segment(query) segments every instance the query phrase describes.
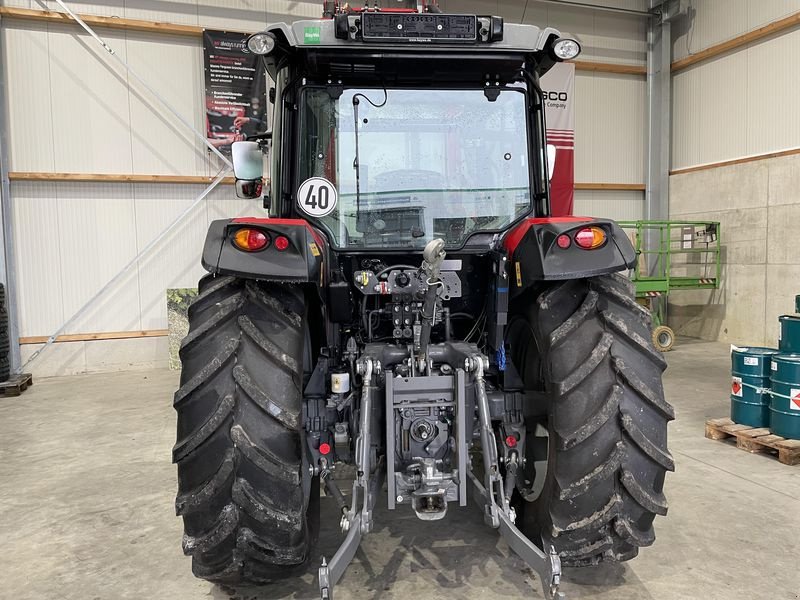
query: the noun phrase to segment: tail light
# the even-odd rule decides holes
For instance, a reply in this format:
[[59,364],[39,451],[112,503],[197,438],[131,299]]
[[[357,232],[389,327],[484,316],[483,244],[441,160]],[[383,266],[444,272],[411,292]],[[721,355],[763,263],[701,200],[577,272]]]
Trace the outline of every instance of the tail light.
[[584,249],[590,250],[598,248],[604,245],[606,241],[606,232],[600,227],[593,226],[591,227],[586,227],[581,229],[574,235],[575,244]]
[[248,252],[252,252],[264,249],[270,244],[270,237],[265,233],[257,229],[244,228],[238,230],[234,235],[233,239],[235,246],[241,250]]
[[289,241],[287,237],[281,235],[276,237],[274,243],[274,247],[279,251],[285,251],[289,245]]

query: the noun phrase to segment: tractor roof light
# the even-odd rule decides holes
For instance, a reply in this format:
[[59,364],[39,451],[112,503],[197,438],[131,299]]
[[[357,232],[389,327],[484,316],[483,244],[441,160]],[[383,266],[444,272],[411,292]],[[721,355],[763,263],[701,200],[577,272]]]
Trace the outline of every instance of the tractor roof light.
[[593,250],[601,247],[607,242],[607,237],[605,232],[602,228],[594,226],[579,229],[574,237],[575,244],[584,250]]
[[247,48],[253,53],[257,55],[268,55],[275,49],[276,41],[273,35],[269,33],[264,32],[251,35],[247,40]]
[[580,44],[577,40],[569,38],[558,38],[553,44],[551,48],[552,56],[558,62],[575,59],[580,54],[581,50]]

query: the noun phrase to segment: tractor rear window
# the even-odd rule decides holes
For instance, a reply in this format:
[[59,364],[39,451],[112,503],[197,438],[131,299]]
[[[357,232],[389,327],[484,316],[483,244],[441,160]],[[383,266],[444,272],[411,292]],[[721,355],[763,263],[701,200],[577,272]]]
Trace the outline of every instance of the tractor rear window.
[[338,98],[323,88],[307,88],[303,93],[298,187],[310,177],[322,177],[333,183],[339,199],[333,212],[314,220],[328,230],[339,248],[395,247],[400,248],[420,248],[433,238],[442,237],[449,247],[459,247],[475,231],[502,230],[531,209],[526,97],[520,89],[504,89],[491,100],[482,90],[381,89],[346,89]]

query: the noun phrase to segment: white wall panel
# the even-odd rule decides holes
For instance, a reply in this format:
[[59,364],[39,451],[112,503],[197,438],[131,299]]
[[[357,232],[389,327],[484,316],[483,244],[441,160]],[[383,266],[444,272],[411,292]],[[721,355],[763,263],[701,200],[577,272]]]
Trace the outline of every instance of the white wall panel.
[[259,200],[243,199],[236,198],[232,188],[229,186],[219,186],[208,196],[207,201],[208,222],[215,220],[242,216],[267,217],[267,213],[263,209]]
[[[205,131],[203,65],[202,48],[197,40],[180,36],[129,32],[126,45],[129,64],[139,74],[174,108],[200,132]],[[130,115],[132,143],[132,173],[187,175],[206,173],[205,146],[192,131],[177,119],[161,101],[132,79],[130,91]]]
[[[167,325],[165,290],[171,288],[195,287],[200,277],[205,273],[200,264],[200,257],[208,226],[208,200],[204,200],[137,264],[139,290],[141,301],[141,320],[143,329],[166,329]],[[193,203],[204,187],[191,185],[138,184],[133,186],[137,250],[140,251],[157,237],[188,207]],[[232,187],[225,186],[224,191],[230,194]]]
[[691,4],[696,12],[687,32],[683,26],[673,42],[674,59],[679,59],[752,30],[789,15],[800,10],[800,0],[693,0]]
[[671,160],[672,168],[678,168],[700,163],[701,112],[700,108],[701,68],[693,68],[679,72],[673,76],[672,83],[672,126]]
[[321,3],[314,0],[308,0],[299,2],[291,0],[266,0],[266,17],[268,23],[287,22],[300,19],[319,18],[321,14]]
[[592,53],[609,59],[609,62],[616,62],[632,64],[637,64],[646,60],[646,20],[643,18],[599,11],[595,14],[594,33],[588,41]]
[[643,219],[644,193],[638,191],[580,190],[575,192],[574,209],[574,214],[588,216],[606,218],[617,220],[638,220]]
[[123,14],[127,18],[190,25],[198,25],[198,13],[197,0],[126,0]]
[[6,81],[14,84],[5,86],[9,128],[8,151],[11,170],[53,171],[55,166],[52,139],[53,126],[51,96],[49,51],[47,30],[35,23],[3,20],[3,54],[5,58]]
[[17,281],[17,295],[20,336],[51,334],[64,320],[62,289],[62,271],[60,267],[61,248],[60,239],[61,230],[56,195],[57,184],[37,182],[14,182],[11,186],[12,208]]
[[[52,109],[54,126],[52,136],[55,152],[55,170],[62,172],[124,173],[132,171],[130,113],[127,73],[107,53],[100,45],[86,34],[79,34],[74,26],[49,24],[49,34],[51,84],[53,97]],[[102,32],[107,42],[121,58],[126,59],[125,33],[110,31]]]
[[267,25],[266,8],[266,0],[200,0],[197,6],[199,26],[208,28],[247,32],[253,32],[263,29]]
[[736,115],[742,126],[746,127],[748,143],[747,154],[766,153],[781,149],[800,147],[800,112],[797,107],[800,96],[800,80],[794,74],[800,64],[800,30],[793,30],[765,43],[753,45],[746,50],[747,61],[747,76],[743,82],[746,91],[747,103],[745,112]]
[[598,117],[598,102],[594,96],[595,86],[594,74],[589,72],[576,71],[575,84],[575,162],[574,171],[575,181],[582,182],[591,182],[594,171],[594,161],[597,154],[595,150],[599,143],[595,138],[595,129],[592,124]]
[[26,9],[37,8],[34,4],[33,0],[1,0],[0,5],[5,6],[11,7],[26,8]]
[[759,26],[789,15],[800,10],[800,0],[760,0],[756,2],[751,1],[747,3],[748,25],[749,29],[753,29]]
[[[100,0],[83,2],[79,0],[64,0],[73,12],[80,14],[89,14],[114,17],[122,17],[124,14],[124,6],[125,0]],[[52,11],[63,12],[62,7],[54,0],[33,0],[34,5],[33,8]]]
[[576,79],[576,182],[643,183],[645,176],[645,147],[646,127],[645,120],[646,98],[646,81],[636,76],[578,72]]
[[747,96],[743,91],[742,78],[747,71],[747,60],[746,53],[734,53],[710,62],[704,69],[701,80],[700,127],[699,153],[702,162],[713,162],[736,156],[741,156],[747,153],[747,128],[742,116],[747,114]]
[[746,32],[748,27],[748,5],[753,4],[752,0],[694,0],[690,3],[695,13],[687,32],[676,37],[673,41],[673,50],[674,58],[681,58],[691,53],[695,53],[707,47]]
[[[126,264],[136,255],[136,225],[132,190],[129,184],[68,183],[58,185],[57,205],[61,254],[59,258],[62,277],[65,316],[71,317]],[[141,329],[138,279],[136,268],[132,270],[69,327],[68,333],[98,331],[125,331]]]
[[[748,101],[750,83],[744,75],[748,73],[748,61],[747,50],[723,56],[678,74],[674,79],[676,83],[673,94],[673,141],[673,169],[742,157],[750,153],[748,142],[748,120],[752,114]],[[779,119],[783,113],[770,104],[760,108],[769,112],[771,119]]]

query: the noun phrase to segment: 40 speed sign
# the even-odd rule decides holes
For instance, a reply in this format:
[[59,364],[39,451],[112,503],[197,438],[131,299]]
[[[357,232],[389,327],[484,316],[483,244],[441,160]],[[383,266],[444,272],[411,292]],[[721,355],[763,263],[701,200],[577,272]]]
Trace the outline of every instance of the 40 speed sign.
[[314,217],[323,217],[328,215],[335,210],[338,200],[337,191],[333,184],[325,178],[319,177],[313,177],[304,181],[300,186],[297,193],[297,200],[299,208],[308,215]]

